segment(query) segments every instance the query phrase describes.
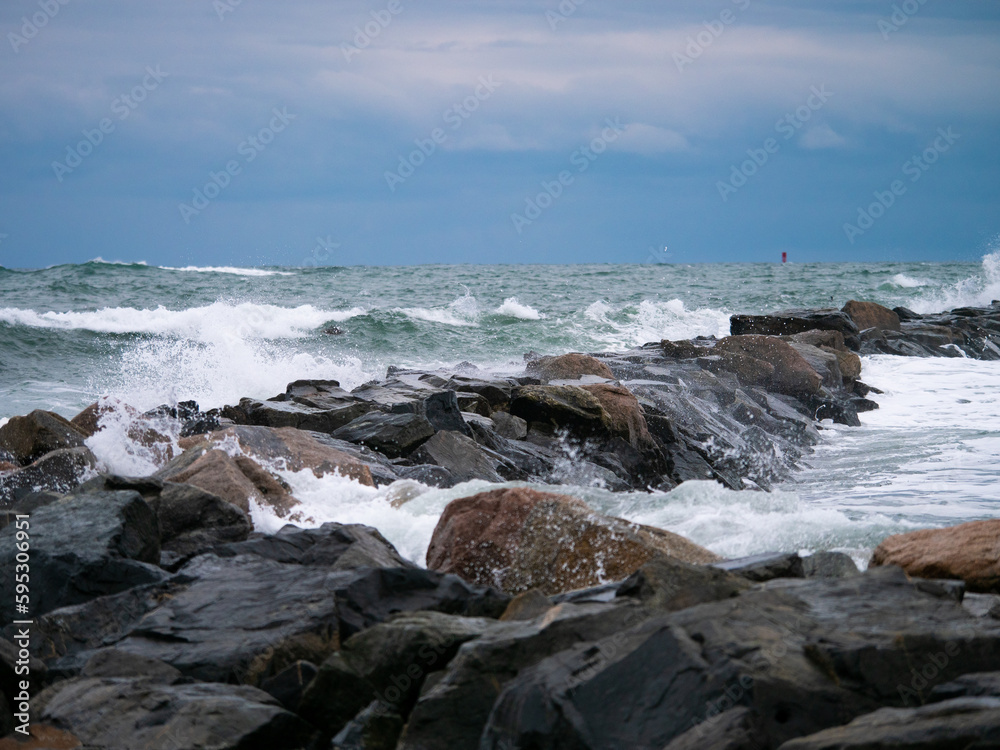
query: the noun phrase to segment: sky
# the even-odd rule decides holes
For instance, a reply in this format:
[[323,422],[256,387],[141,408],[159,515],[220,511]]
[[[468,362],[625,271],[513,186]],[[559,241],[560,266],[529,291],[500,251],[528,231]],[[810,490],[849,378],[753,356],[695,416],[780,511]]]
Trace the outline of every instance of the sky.
[[812,261],[976,260],[1000,243],[1000,3],[990,0],[630,2],[626,0],[469,1],[354,0],[177,0],[164,4],[91,0],[3,0],[0,17],[0,266],[35,267],[102,259],[168,265],[323,265],[453,263],[709,262]]

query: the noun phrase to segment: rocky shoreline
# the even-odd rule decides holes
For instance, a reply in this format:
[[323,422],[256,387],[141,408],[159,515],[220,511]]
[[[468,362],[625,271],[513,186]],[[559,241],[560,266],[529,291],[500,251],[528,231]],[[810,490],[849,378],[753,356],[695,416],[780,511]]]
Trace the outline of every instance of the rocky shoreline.
[[[841,310],[796,310],[760,316],[733,315],[729,338],[654,342],[627,352],[525,357],[524,372],[500,378],[466,363],[444,371],[389,370],[384,379],[347,391],[334,381],[295,381],[281,394],[204,413],[188,401],[144,413],[104,399],[70,420],[42,410],[11,420],[0,428],[0,748],[488,748],[507,750],[537,748],[727,748],[1000,747],[1000,569],[994,520],[891,537],[878,548],[864,574],[842,553],[775,554],[728,561],[672,533],[597,513],[575,498],[531,485],[595,485],[611,490],[668,490],[689,479],[713,479],[734,490],[765,490],[785,478],[818,439],[824,419],[854,426],[879,394],[861,381],[861,354],[1000,358],[1000,303],[930,316],[851,301]],[[363,485],[399,487],[391,502],[407,502],[407,481],[448,488],[471,480],[513,484],[453,500],[437,522],[424,568],[405,558],[374,528],[353,524],[312,524],[275,468],[346,476]],[[147,477],[107,473],[90,446],[113,426],[150,467]],[[30,626],[14,623],[19,544],[30,544]],[[265,506],[290,524],[273,536],[253,530],[252,507]],[[24,703],[30,704],[31,739],[24,739]]]

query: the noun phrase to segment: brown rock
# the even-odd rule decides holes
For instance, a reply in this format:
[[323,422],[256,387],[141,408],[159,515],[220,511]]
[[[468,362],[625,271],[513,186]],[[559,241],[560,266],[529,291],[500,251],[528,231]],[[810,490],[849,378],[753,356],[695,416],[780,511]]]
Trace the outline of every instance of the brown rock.
[[494,490],[452,501],[445,509],[435,529],[427,554],[428,568],[458,575],[470,582],[495,586],[510,593],[518,593],[535,588],[547,595],[626,578],[657,554],[665,554],[691,563],[708,563],[720,560],[715,554],[675,534],[597,513],[577,498],[518,487]]
[[531,589],[519,594],[511,600],[504,612],[500,617],[499,621],[517,621],[534,619],[542,615],[552,608],[553,604],[551,600],[537,589]]
[[969,591],[984,593],[1000,592],[1000,518],[971,522],[948,528],[915,531],[888,537],[876,548],[870,562],[871,566],[898,565],[913,577],[964,580]]
[[610,432],[610,418],[595,395],[578,386],[556,385],[526,386],[514,389],[509,413],[523,419],[530,425],[569,429],[579,437]]
[[834,349],[827,347],[819,347],[825,350],[834,353],[837,357],[839,366],[845,383],[852,381],[860,377],[862,366],[860,357],[856,354],[846,350]]
[[766,384],[776,391],[792,395],[811,394],[819,391],[822,384],[822,378],[790,344],[776,337],[752,334],[725,337],[717,343],[716,348],[720,353],[733,352],[751,357],[766,362],[774,367],[774,372]]
[[649,432],[643,410],[636,397],[625,387],[609,384],[582,385],[581,388],[595,396],[608,415],[611,432],[624,438],[634,447],[641,450],[656,445]]
[[876,303],[851,300],[841,310],[850,316],[860,330],[875,328],[882,330],[901,331],[900,317],[892,310]]
[[[88,438],[106,428],[100,422],[110,414],[118,413],[123,415],[125,422],[125,432],[130,440],[150,450],[150,457],[159,465],[167,462],[177,455],[172,437],[156,429],[147,417],[143,416],[138,410],[124,402],[113,400],[102,400],[87,407],[73,418],[70,422],[75,428]],[[195,442],[202,436],[195,436]]]
[[686,340],[672,341],[664,339],[659,343],[664,356],[675,359],[693,359],[710,353],[710,348],[696,345],[692,341]]
[[67,448],[76,448],[84,446],[85,435],[76,429],[68,420],[57,414],[41,410],[36,410],[25,416],[15,416],[0,428],[0,454],[7,454],[11,460],[23,466],[27,466],[42,456],[55,450]]
[[842,331],[830,330],[813,329],[792,335],[780,337],[786,341],[807,344],[818,347],[826,347],[832,349],[844,351],[848,351]]
[[78,750],[83,748],[83,742],[74,734],[40,722],[32,721],[30,726],[29,735],[25,738],[19,734],[12,734],[0,740],[0,750]]
[[608,365],[593,357],[579,353],[572,353],[551,357],[543,357],[528,364],[527,371],[543,380],[565,380],[578,379],[584,376],[589,375],[613,380],[614,376]]
[[[742,385],[764,386],[771,382],[774,375],[775,369],[773,365],[769,363],[751,356],[734,351],[723,351],[718,353],[720,367],[736,374],[739,381]],[[711,370],[711,366],[705,368]]]
[[0,473],[10,471],[14,471],[20,467],[16,464],[4,461],[0,461]]

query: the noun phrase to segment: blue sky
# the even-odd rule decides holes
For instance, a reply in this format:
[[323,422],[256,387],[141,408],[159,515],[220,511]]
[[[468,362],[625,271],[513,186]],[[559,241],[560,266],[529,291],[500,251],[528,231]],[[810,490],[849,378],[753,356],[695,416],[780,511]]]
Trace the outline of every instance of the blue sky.
[[676,3],[587,0],[520,2],[180,0],[166,4],[84,0],[5,0],[0,15],[0,266],[27,267],[102,258],[170,265],[254,265],[548,262],[771,261],[785,251],[798,261],[973,260],[996,248],[1000,229],[1000,6],[992,0],[879,2],[726,0]]

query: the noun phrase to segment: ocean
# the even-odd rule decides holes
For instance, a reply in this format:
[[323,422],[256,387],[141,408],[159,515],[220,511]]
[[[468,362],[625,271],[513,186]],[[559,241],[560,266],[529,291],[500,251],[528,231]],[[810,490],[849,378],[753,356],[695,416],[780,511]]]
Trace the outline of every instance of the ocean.
[[[525,354],[621,350],[655,340],[727,335],[729,314],[841,305],[853,298],[927,313],[1000,299],[1000,250],[975,263],[726,264],[686,265],[654,262],[634,265],[518,266],[493,265],[295,268],[169,267],[103,261],[28,270],[0,268],[0,421],[41,407],[70,417],[101,396],[112,396],[143,411],[163,403],[194,399],[205,409],[281,393],[289,381],[302,378],[338,379],[346,389],[383,376],[390,365],[429,368],[469,362],[499,374],[521,371]],[[687,482],[669,493],[613,493],[594,487],[561,487],[599,509],[677,532],[730,558],[765,551],[845,550],[863,564],[873,547],[889,533],[1000,515],[1000,363],[956,358],[926,359],[882,355],[865,358],[862,380],[883,390],[879,410],[863,414],[860,429],[824,423],[823,440],[790,479],[769,492],[734,492],[712,482]],[[375,490],[332,475],[319,479],[305,472],[284,473],[310,522],[363,522],[377,527],[407,556],[421,563],[435,522],[448,501],[486,487],[480,481],[441,491],[409,481]],[[125,437],[105,431],[92,438],[92,449],[110,470],[134,475],[154,468],[122,445]],[[283,521],[257,508],[253,520],[260,529],[278,529]],[[415,498],[396,509],[390,500],[404,494]]]

